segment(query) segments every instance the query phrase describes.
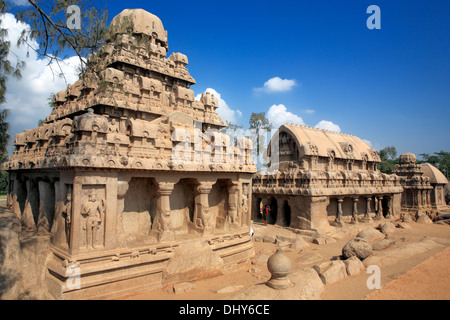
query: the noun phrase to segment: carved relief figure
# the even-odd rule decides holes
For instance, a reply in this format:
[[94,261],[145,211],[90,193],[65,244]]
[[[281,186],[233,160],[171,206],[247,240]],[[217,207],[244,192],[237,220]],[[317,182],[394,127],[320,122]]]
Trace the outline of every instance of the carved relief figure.
[[212,212],[211,212],[210,208],[202,208],[200,211],[200,215],[198,219],[196,221],[196,227],[202,230],[204,234],[208,234],[214,230],[215,226],[216,215]]
[[97,196],[94,189],[90,189],[88,196],[88,202],[83,204],[81,209],[81,213],[84,218],[83,225],[83,230],[85,230],[86,236],[86,248],[95,248],[95,245],[97,237],[97,231],[100,227],[105,211],[105,199],[97,200]]
[[61,213],[63,218],[64,218],[65,224],[65,232],[67,245],[70,247],[70,237],[72,209],[72,193],[70,187],[69,190],[66,196],[66,199],[63,204]]
[[110,124],[109,128],[109,132],[114,133],[119,133],[119,127],[117,122],[116,119],[112,118]]
[[249,209],[249,204],[248,206],[249,200],[249,195],[248,188],[249,190],[248,184],[243,184],[242,207],[241,205],[242,215],[242,221],[241,221],[243,225],[246,225],[246,221],[248,221]]

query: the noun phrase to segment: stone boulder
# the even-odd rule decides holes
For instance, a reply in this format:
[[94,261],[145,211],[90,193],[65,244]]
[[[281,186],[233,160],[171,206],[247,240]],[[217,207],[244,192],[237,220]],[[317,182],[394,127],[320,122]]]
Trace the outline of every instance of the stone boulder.
[[224,262],[210,247],[204,240],[193,240],[180,244],[175,250],[164,271],[164,279],[166,283],[171,283],[183,281],[189,281],[221,275]]
[[5,208],[0,208],[0,299],[5,300],[49,300],[54,298],[48,292],[46,277],[48,271],[46,267],[46,262],[51,253],[49,249],[50,243],[50,234],[46,233],[43,234],[23,232],[21,227],[19,218],[11,211]]
[[366,258],[372,254],[372,246],[366,239],[357,237],[357,238],[352,239],[343,247],[342,251],[342,255],[347,259],[352,257],[355,256],[359,259],[362,260]]
[[243,289],[244,287],[244,285],[229,285],[231,286],[226,286],[215,291],[218,294],[227,294],[234,293],[238,291]]
[[277,238],[273,235],[265,234],[261,234],[263,235],[255,235],[255,241],[258,241],[271,243],[275,243],[276,239]]
[[335,243],[336,241],[333,237],[325,235],[324,236],[320,236],[314,239],[313,239],[312,243],[320,245],[325,244],[331,243]]
[[358,233],[357,238],[361,238],[367,240],[368,242],[380,240],[385,238],[385,235],[377,229],[370,227],[367,228]]
[[21,275],[18,266],[20,266],[20,235],[21,227],[20,222],[16,215],[12,213],[7,212],[0,214],[0,299],[5,300],[18,299],[20,288],[20,281]]
[[174,285],[173,286],[173,291],[175,294],[179,294],[194,290],[196,287],[196,285],[194,283],[190,282],[185,282],[181,283],[178,283]]
[[414,220],[412,218],[410,213],[408,212],[402,212],[400,215],[400,220],[403,222],[413,222]]
[[323,260],[323,257],[319,254],[315,252],[307,252],[299,255],[299,256],[295,261],[295,265],[298,266],[306,266],[314,264],[319,262]]
[[353,256],[343,261],[345,265],[347,273],[350,276],[352,276],[360,274],[362,270],[366,269],[365,268],[364,264],[355,256]]
[[370,265],[377,265],[381,267],[389,266],[397,263],[402,260],[421,254],[433,249],[443,248],[443,245],[437,243],[428,238],[425,238],[420,241],[412,243],[407,244],[402,246],[389,248],[385,250],[375,252],[369,257],[364,260],[363,263],[367,268]]
[[290,244],[290,248],[297,249],[303,249],[309,246],[309,243],[304,240],[303,237],[299,237],[295,239],[295,241]]
[[390,235],[395,232],[396,228],[394,224],[390,222],[385,222],[387,223],[381,224],[379,228],[382,233],[386,235]]
[[419,216],[416,221],[418,223],[427,224],[431,224],[434,222],[425,214],[423,214]]
[[434,224],[446,225],[450,225],[450,219],[447,219],[443,220],[439,220],[433,223],[436,223]]
[[372,249],[375,251],[379,251],[390,247],[395,244],[395,240],[393,239],[383,239],[372,243]]
[[343,279],[347,276],[346,266],[343,261],[339,260],[332,260],[334,261],[325,262],[320,264],[313,267],[319,275],[321,280],[325,284],[329,284],[334,283]]

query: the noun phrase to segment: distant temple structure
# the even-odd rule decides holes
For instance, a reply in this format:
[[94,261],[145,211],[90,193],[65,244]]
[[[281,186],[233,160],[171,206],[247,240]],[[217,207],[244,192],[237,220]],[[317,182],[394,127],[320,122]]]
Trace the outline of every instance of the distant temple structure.
[[23,228],[51,234],[51,258],[48,263],[48,289],[56,298],[71,299],[106,297],[137,290],[159,287],[163,284],[214,275],[226,268],[249,259],[254,253],[250,232],[251,184],[256,168],[250,158],[251,142],[245,138],[238,139],[235,146],[220,130],[226,126],[215,110],[219,107],[217,97],[204,92],[198,102],[195,98],[190,86],[196,83],[187,70],[188,58],[182,53],[173,53],[167,59],[168,37],[161,21],[157,16],[140,9],[126,9],[111,21],[107,43],[86,61],[89,67],[79,80],[55,95],[55,107],[42,126],[17,134],[14,141],[15,151],[4,167],[10,174],[8,204],[21,219]]
[[402,211],[410,213],[414,215],[421,212],[432,215],[438,210],[446,206],[445,195],[445,186],[448,182],[447,178],[435,167],[428,163],[421,164],[417,164],[417,160],[415,155],[411,153],[405,153],[399,156],[399,163],[393,172],[400,177],[404,190],[401,203]]
[[[356,136],[292,124],[287,124],[280,127],[272,139],[268,151],[279,149],[277,157],[270,154],[272,160],[269,169],[274,168],[273,172],[258,172],[253,179],[253,204],[252,217],[256,220],[260,219],[260,208],[267,206],[271,207],[269,222],[294,228],[312,230],[329,226],[329,216],[333,226],[342,227],[344,223],[344,216],[350,216],[350,223],[368,222],[378,219],[399,217],[403,189],[398,176],[381,173],[376,166],[381,161],[377,152]],[[279,146],[273,148],[274,143]]]

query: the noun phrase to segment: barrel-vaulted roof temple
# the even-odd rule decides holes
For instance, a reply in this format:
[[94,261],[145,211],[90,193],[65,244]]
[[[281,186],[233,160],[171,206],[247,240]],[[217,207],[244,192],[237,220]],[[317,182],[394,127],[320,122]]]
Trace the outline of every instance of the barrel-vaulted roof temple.
[[394,175],[383,174],[376,168],[381,158],[369,145],[356,136],[290,124],[282,125],[269,143],[270,171],[258,173],[251,157],[252,141],[244,137],[233,140],[221,130],[227,125],[217,113],[218,98],[206,92],[197,101],[190,87],[196,83],[187,70],[188,58],[182,53],[173,53],[168,58],[168,35],[159,17],[140,9],[126,9],[111,21],[107,43],[87,59],[88,68],[77,82],[55,95],[55,107],[42,126],[17,134],[14,141],[15,151],[3,167],[10,173],[7,204],[21,220],[22,228],[50,236],[50,253],[47,262],[46,284],[50,293],[57,299],[107,298],[134,291],[157,288],[167,284],[214,276],[253,257],[254,251],[251,235],[251,222],[261,219],[261,206],[271,206],[270,223],[301,229],[316,230],[323,227],[342,227],[346,223],[360,223],[399,217],[401,213],[433,210],[445,205],[443,187],[448,181],[435,167],[417,165],[411,156],[403,155]]
[[[356,136],[292,124],[286,124],[280,127],[270,142],[268,152],[271,160],[269,170],[255,174],[253,178],[252,195],[252,218],[256,221],[261,219],[261,209],[267,206],[271,207],[269,222],[279,225],[302,229],[316,229],[331,226],[341,227],[346,219],[350,223],[367,222],[384,219],[396,219],[423,214],[433,216],[441,209],[446,207],[444,187],[448,182],[444,175],[435,167],[429,164],[416,164],[416,157],[411,153],[402,154],[393,174],[386,174],[379,171],[377,167],[381,160],[377,152],[361,139]],[[271,155],[272,150],[280,150],[275,156]]]
[[[372,221],[372,213],[376,213],[375,219],[380,219],[385,216],[392,217],[399,214],[401,203],[401,194],[403,190],[398,176],[385,174],[377,170],[377,164],[381,161],[377,153],[366,143],[356,136],[296,125],[287,124],[280,127],[277,134],[273,138],[269,144],[278,144],[279,154],[277,162],[272,162],[270,166],[277,166],[277,170],[272,173],[259,173],[254,176],[253,183],[253,204],[255,208],[254,214],[261,203],[271,206],[274,222],[278,224],[303,229],[315,229],[328,226],[328,216],[336,217],[331,225],[342,226],[344,214],[352,216],[352,222],[357,223],[359,214],[364,214],[363,220]],[[269,152],[274,148],[270,147]]]

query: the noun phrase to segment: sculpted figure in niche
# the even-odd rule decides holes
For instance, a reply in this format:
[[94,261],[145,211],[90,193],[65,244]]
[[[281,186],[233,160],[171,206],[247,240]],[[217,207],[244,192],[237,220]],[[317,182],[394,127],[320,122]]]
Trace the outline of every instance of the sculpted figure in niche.
[[231,201],[229,204],[228,214],[228,218],[231,223],[236,223],[238,222],[237,207],[235,202]]
[[249,208],[248,201],[249,203],[248,186],[243,186],[242,206],[242,207],[242,219],[241,221],[244,225],[246,221],[247,221],[249,212]]
[[200,212],[200,216],[196,221],[196,227],[202,230],[204,234],[205,233],[208,233],[212,231],[215,227],[215,222],[214,224],[215,217],[214,213],[210,212],[210,208],[202,208]]
[[172,229],[172,222],[170,212],[171,214],[170,210],[163,210],[163,208],[160,212],[160,215],[155,219],[157,220],[155,223],[155,230],[162,232],[165,231],[171,231]]
[[117,122],[115,118],[112,118],[110,123],[109,130],[112,133],[119,133],[119,127]]
[[64,218],[65,224],[65,232],[67,245],[70,247],[70,234],[71,226],[72,206],[72,198],[71,200],[72,193],[70,187],[69,190],[66,196],[66,199],[63,204],[61,213],[63,218]]
[[83,230],[85,230],[86,236],[86,248],[94,248],[97,236],[97,231],[100,227],[105,211],[105,202],[102,198],[101,202],[97,200],[97,196],[94,189],[90,189],[88,196],[88,202],[83,204],[81,209],[81,213],[84,218]]

